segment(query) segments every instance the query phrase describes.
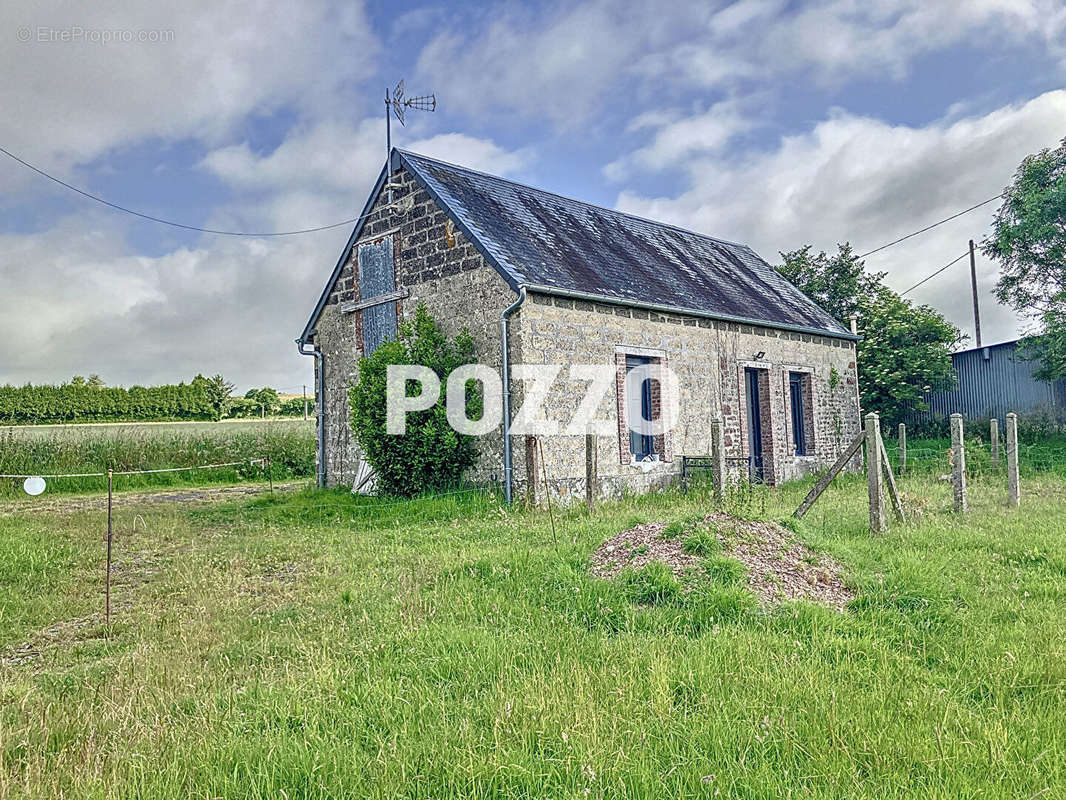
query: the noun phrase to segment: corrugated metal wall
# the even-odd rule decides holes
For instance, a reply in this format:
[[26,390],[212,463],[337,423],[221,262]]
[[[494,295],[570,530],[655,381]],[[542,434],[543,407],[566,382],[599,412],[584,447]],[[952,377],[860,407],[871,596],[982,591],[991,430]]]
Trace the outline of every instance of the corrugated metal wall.
[[1012,411],[1023,414],[1057,407],[1061,412],[1066,410],[1066,380],[1049,383],[1035,379],[1032,373],[1037,364],[1021,359],[1016,352],[1017,342],[1009,342],[982,348],[963,351],[951,356],[958,379],[957,389],[927,395],[930,411],[912,415],[915,420],[944,417],[957,412],[971,419],[996,417],[1005,425],[1005,415]]

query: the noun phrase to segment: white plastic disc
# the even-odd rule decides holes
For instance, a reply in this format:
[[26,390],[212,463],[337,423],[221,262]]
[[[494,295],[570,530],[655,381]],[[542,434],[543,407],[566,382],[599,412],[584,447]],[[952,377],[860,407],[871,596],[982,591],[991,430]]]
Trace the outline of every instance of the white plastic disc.
[[25,492],[33,497],[41,494],[46,490],[46,481],[40,477],[30,477],[25,480],[23,487]]

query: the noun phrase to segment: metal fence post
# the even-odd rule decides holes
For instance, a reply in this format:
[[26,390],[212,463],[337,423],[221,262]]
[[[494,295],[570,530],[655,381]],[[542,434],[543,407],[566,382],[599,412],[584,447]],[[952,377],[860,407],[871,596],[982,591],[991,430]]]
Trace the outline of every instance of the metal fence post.
[[886,525],[882,479],[882,471],[879,420],[879,414],[872,412],[865,416],[866,465],[867,469],[870,512],[870,525],[872,533],[877,534],[884,532]]
[[1020,506],[1020,492],[1018,450],[1017,413],[1011,412],[1006,415],[1006,453],[1008,476],[1008,484],[1009,506],[1015,508]]
[[968,508],[966,480],[966,471],[963,415],[959,413],[951,414],[950,422],[952,445],[953,465],[954,511],[959,512],[966,512]]
[[586,434],[585,440],[586,448],[586,503],[589,510],[593,508],[597,492],[598,474],[598,458],[597,435],[590,429]]
[[109,625],[111,613],[111,604],[110,600],[111,586],[112,551],[113,525],[113,468],[108,468],[107,473],[108,496],[107,505],[106,563],[105,590],[105,622]]
[[905,423],[900,422],[898,428],[899,465],[899,471],[902,474],[906,467],[907,459],[907,435]]
[[990,422],[990,440],[991,458],[994,464],[998,464],[1000,452],[1000,445],[998,419],[993,417]]
[[712,484],[714,497],[717,502],[722,502],[725,494],[726,469],[723,422],[721,419],[713,419],[711,423]]

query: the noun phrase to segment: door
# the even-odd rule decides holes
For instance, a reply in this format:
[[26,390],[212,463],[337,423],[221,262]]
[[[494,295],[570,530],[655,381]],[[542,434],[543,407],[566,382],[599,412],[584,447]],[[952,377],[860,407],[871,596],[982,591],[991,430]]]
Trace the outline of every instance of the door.
[[749,477],[752,482],[762,482],[764,477],[763,466],[763,459],[761,405],[759,377],[759,370],[750,367],[745,369],[749,452]]

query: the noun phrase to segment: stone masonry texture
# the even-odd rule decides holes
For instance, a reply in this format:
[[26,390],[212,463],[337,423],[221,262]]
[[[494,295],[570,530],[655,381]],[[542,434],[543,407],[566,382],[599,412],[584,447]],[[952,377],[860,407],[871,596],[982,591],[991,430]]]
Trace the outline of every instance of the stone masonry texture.
[[[604,497],[653,489],[674,481],[681,468],[680,456],[709,454],[711,419],[723,418],[726,457],[740,458],[748,455],[745,366],[760,368],[765,479],[772,484],[791,479],[830,463],[860,430],[854,344],[845,340],[531,293],[512,319],[510,339],[512,364],[562,365],[540,417],[559,423],[559,433],[541,440],[550,493],[562,503],[585,497],[585,432],[563,433],[589,384],[569,377],[570,364],[605,365],[615,369],[626,352],[649,357],[673,370],[678,377],[678,397],[654,395],[656,407],[672,404],[680,415],[676,427],[655,443],[664,460],[640,465],[627,462],[628,436],[620,428],[620,412],[625,414],[616,381],[601,402],[597,418],[608,422],[611,434],[598,436],[599,493]],[[399,319],[410,318],[421,301],[450,336],[466,327],[473,337],[480,362],[500,371],[500,316],[517,296],[423,189],[402,170],[393,174],[393,204],[389,208],[384,190],[376,200],[356,245],[394,236],[396,287],[410,293],[396,303]],[[344,304],[358,301],[357,258],[350,252],[316,324],[315,342],[324,354],[325,382],[326,468],[328,485],[352,485],[359,453],[348,426],[348,390],[357,380],[361,343],[358,312],[344,312]],[[534,436],[513,436],[515,496],[543,501],[545,488]],[[807,457],[793,455],[788,373],[805,372]],[[480,460],[468,477],[483,484],[502,481],[502,426],[479,442]],[[520,407],[525,393],[517,379],[512,386],[512,408]]]

